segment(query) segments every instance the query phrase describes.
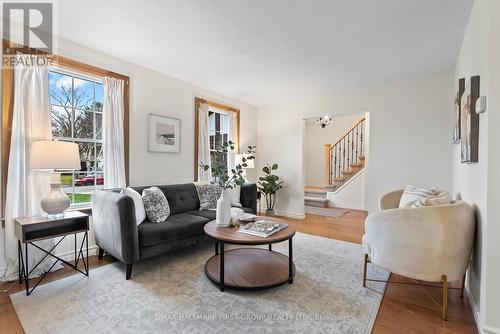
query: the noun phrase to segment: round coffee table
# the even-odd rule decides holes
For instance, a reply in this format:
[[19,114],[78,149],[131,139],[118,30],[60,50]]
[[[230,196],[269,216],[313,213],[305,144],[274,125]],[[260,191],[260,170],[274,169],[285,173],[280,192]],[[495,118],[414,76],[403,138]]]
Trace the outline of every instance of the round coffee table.
[[[296,231],[294,227],[290,225],[268,237],[261,237],[242,233],[233,227],[218,227],[215,220],[205,224],[204,230],[207,235],[215,240],[215,255],[208,259],[205,265],[205,273],[210,280],[220,286],[221,292],[226,287],[249,290],[276,287],[287,282],[292,284],[295,273],[295,267],[293,263],[293,252],[292,239]],[[289,257],[272,250],[272,244],[285,241],[289,241]],[[239,245],[269,245],[268,249],[244,247],[224,251],[225,243]],[[271,220],[282,223],[288,223],[284,220],[268,217],[259,217],[259,219]]]

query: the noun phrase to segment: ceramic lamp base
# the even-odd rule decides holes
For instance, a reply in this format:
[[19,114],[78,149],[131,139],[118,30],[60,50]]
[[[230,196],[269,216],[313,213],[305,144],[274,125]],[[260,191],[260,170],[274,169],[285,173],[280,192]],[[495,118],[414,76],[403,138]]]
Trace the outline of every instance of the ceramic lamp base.
[[64,212],[69,208],[70,204],[70,200],[68,196],[64,193],[61,187],[60,177],[60,173],[53,172],[51,175],[51,181],[50,186],[51,190],[47,196],[41,200],[41,207],[44,212],[46,212],[49,218],[58,218],[64,216]]

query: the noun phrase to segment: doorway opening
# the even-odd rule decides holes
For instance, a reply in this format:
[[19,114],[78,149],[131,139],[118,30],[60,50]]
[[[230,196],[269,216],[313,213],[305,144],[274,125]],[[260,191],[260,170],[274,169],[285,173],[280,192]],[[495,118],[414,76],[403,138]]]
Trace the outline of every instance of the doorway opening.
[[366,172],[369,165],[369,112],[350,114],[334,116],[320,116],[304,120],[304,152],[303,156],[304,186],[304,213],[313,214],[337,218],[341,217],[350,210],[366,210],[365,203],[365,194]]

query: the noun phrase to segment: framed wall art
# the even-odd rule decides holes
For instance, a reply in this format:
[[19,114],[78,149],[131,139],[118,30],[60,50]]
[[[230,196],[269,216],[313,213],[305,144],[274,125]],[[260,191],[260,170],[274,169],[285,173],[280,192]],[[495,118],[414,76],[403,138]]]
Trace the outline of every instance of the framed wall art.
[[460,78],[459,81],[458,89],[454,102],[454,113],[453,136],[453,144],[458,144],[460,141],[461,135],[460,137],[461,125],[461,98],[465,88],[465,78]]
[[151,152],[180,153],[181,127],[181,120],[179,119],[150,113],[148,116],[148,151]]
[[480,76],[474,76],[468,81],[461,99],[461,128],[460,132],[461,138],[461,163],[473,163],[478,162],[479,138],[479,116],[475,110],[475,103],[480,93]]

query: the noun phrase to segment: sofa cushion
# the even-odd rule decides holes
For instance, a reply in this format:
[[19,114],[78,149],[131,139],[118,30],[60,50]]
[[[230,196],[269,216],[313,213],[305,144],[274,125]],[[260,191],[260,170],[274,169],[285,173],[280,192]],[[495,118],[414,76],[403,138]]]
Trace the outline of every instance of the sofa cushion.
[[139,243],[139,247],[148,246],[171,241],[198,235],[202,235],[204,232],[204,226],[209,220],[203,217],[184,213],[185,214],[178,214],[169,216],[166,221],[159,223],[152,223],[151,221],[147,220],[138,226]]
[[[203,217],[211,221],[216,219],[216,210],[197,210],[189,212],[188,213],[188,214],[198,216]],[[244,211],[246,213],[253,213],[253,210],[250,208],[231,208],[232,213],[234,209],[240,210],[238,209],[240,209]]]
[[[183,213],[199,209],[200,205],[197,191],[195,185],[192,183],[188,183],[186,184],[164,185],[159,185],[158,187],[165,195],[168,201],[170,207],[170,211],[172,215]],[[140,193],[145,189],[150,187],[144,186],[146,187],[131,187]]]
[[203,217],[211,221],[216,219],[216,211],[214,210],[194,210],[196,211],[191,211],[187,213],[189,214],[202,217]]
[[240,208],[246,213],[250,213],[254,214],[254,210],[252,208],[242,207]]

